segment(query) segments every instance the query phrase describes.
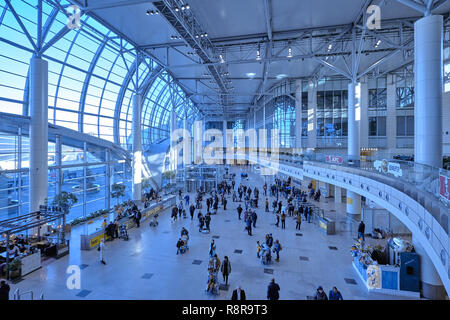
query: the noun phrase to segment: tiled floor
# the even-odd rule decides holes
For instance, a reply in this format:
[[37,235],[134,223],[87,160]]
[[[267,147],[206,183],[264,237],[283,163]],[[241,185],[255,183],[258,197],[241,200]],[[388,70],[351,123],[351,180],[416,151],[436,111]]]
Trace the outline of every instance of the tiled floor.
[[[116,240],[106,243],[105,254],[106,266],[100,263],[98,250],[80,251],[79,235],[85,227],[73,229],[71,235],[71,253],[26,276],[23,281],[11,286],[11,293],[18,287],[23,292],[33,289],[35,296],[44,293],[45,299],[207,299],[230,299],[233,290],[239,285],[245,290],[248,299],[265,299],[269,282],[273,277],[281,288],[280,299],[306,299],[314,294],[320,284],[327,291],[336,285],[345,299],[402,299],[402,297],[367,293],[351,264],[350,248],[354,241],[357,225],[346,217],[344,204],[336,204],[332,201],[322,201],[319,205],[324,208],[328,216],[337,221],[337,235],[327,235],[312,223],[302,222],[301,231],[295,229],[295,219],[289,216],[286,222],[286,230],[274,226],[275,216],[271,213],[266,213],[260,203],[257,226],[252,231],[254,236],[249,236],[244,229],[244,220],[238,220],[236,209],[238,203],[232,203],[232,197],[228,196],[228,211],[219,210],[218,214],[212,216],[211,234],[199,233],[197,220],[181,219],[171,223],[169,210],[160,215],[158,228],[150,228],[146,222],[138,229],[129,230],[130,241]],[[208,250],[214,235],[218,256],[222,261],[225,254],[229,257],[232,269],[229,279],[229,290],[220,290],[217,296],[206,294]],[[279,239],[283,249],[280,253],[280,261],[264,266],[256,256],[256,240],[263,242],[266,233],[273,233],[274,240]],[[69,290],[66,285],[69,275],[65,272],[70,265],[81,266],[81,288]],[[183,226],[190,231],[189,250],[184,254],[176,255],[176,244]],[[250,172],[250,180],[245,182],[249,186],[259,185],[263,200],[263,178]],[[240,183],[238,173],[236,184]],[[88,228],[95,228],[97,222]],[[329,250],[336,246],[339,250]],[[223,277],[219,275],[219,283]]]

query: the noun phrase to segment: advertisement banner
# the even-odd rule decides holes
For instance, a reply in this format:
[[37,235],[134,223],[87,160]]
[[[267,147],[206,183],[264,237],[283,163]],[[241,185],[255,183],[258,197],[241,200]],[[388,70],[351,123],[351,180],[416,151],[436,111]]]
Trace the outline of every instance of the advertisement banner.
[[381,160],[376,160],[374,163],[374,167],[381,173],[388,173],[394,175],[395,177],[399,177],[402,176],[402,170],[399,163],[393,162],[389,162],[385,159]]
[[326,162],[329,163],[338,164],[342,164],[343,162],[343,158],[339,156],[337,156],[327,155],[325,159]]
[[450,203],[450,176],[448,172],[443,170],[440,170],[439,174],[440,188],[440,196],[445,202]]

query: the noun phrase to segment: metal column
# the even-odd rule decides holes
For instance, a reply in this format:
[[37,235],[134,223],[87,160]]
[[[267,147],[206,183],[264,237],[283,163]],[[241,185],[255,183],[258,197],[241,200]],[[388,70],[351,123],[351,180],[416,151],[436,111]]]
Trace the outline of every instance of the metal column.
[[30,62],[30,117],[30,162],[29,185],[30,212],[35,212],[39,210],[39,206],[43,205],[48,193],[48,62],[34,55]]
[[[360,160],[360,113],[359,105],[357,109],[358,100],[357,100],[356,89],[357,85],[355,81],[351,81],[348,86],[348,160],[353,162],[358,165]],[[346,210],[348,214],[353,215],[359,215],[361,212],[361,196],[351,191],[347,190],[347,201]]]
[[443,69],[443,16],[437,15],[431,15],[420,19],[414,23],[414,42],[415,100],[414,115],[415,123],[414,146],[414,158],[416,162],[436,167],[442,167],[442,119]]
[[133,146],[133,175],[132,192],[133,200],[138,201],[142,198],[141,192],[142,172],[142,153],[141,130],[141,102],[142,96],[139,94],[135,94],[133,100],[133,111],[132,124]]

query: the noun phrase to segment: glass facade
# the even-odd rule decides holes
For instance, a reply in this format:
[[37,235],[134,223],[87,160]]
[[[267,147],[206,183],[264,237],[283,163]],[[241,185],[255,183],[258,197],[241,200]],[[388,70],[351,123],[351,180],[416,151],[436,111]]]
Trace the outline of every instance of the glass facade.
[[285,95],[278,97],[273,100],[274,111],[273,116],[273,129],[279,129],[280,138],[279,142],[281,148],[291,148],[295,147],[295,100]]
[[[169,137],[169,116],[173,109],[177,114],[180,127],[185,117],[191,120],[197,115],[198,110],[174,79],[150,57],[138,54],[134,46],[86,14],[81,17],[81,28],[70,30],[67,26],[67,16],[61,9],[71,5],[70,1],[62,0],[60,8],[48,1],[43,1],[42,14],[43,28],[42,47],[46,48],[41,57],[48,62],[48,89],[49,123],[87,134],[120,145],[126,150],[131,150],[132,144],[131,134],[132,124],[133,97],[137,90],[142,94],[142,139],[144,151],[151,145]],[[131,196],[131,167],[122,157],[107,159],[108,148],[101,149],[87,145],[86,149],[72,146],[62,138],[61,165],[56,164],[57,154],[54,142],[49,142],[49,161],[48,198],[49,202],[59,191],[70,191],[77,195],[78,203],[72,208],[68,220],[88,214],[98,209],[104,209],[111,201],[108,189],[112,183],[123,183],[127,186],[125,199]],[[0,0],[0,112],[29,116],[29,65],[35,49],[28,37],[36,44],[38,35],[38,0],[10,1],[26,31],[22,27],[5,1]],[[11,214],[28,214],[28,197],[29,137],[20,133],[0,132],[0,220]],[[58,182],[58,173],[63,178]]]
[[348,116],[347,112],[348,108],[348,92],[347,88],[348,84],[348,80],[332,80],[324,79],[319,81],[317,91],[317,137],[342,137],[347,136],[347,132]]

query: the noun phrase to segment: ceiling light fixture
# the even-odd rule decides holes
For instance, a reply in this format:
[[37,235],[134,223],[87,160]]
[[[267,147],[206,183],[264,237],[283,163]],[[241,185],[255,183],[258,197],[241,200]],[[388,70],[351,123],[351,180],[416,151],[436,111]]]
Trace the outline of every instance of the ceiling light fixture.
[[225,61],[222,55],[220,53],[219,57],[220,59],[220,63],[225,63]]
[[329,44],[328,49],[329,52],[332,48],[332,44]]
[[381,40],[378,40],[375,46],[376,49],[381,43]]
[[149,15],[156,15],[160,13],[157,11],[151,10],[147,10],[146,13],[147,17]]

